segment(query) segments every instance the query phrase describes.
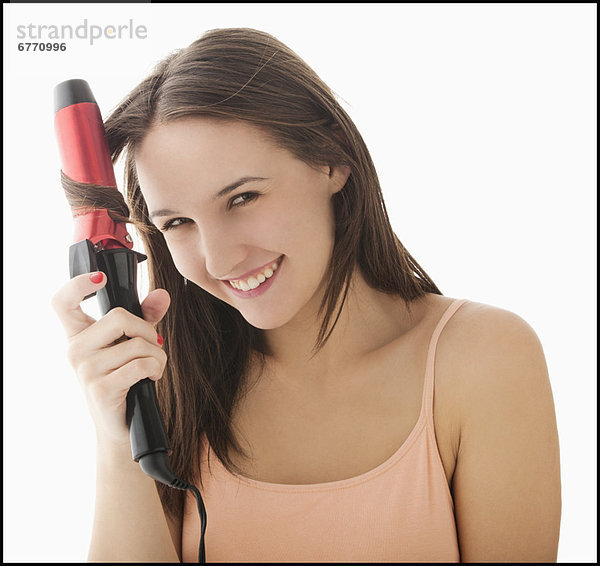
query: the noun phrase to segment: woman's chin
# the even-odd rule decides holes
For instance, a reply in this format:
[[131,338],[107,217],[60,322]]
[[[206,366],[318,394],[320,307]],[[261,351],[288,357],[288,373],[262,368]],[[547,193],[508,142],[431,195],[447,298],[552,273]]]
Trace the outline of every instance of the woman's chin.
[[275,320],[271,320],[266,317],[250,317],[243,314],[245,313],[241,313],[245,320],[252,326],[258,329],[263,330],[274,330],[283,326],[284,326],[287,321]]

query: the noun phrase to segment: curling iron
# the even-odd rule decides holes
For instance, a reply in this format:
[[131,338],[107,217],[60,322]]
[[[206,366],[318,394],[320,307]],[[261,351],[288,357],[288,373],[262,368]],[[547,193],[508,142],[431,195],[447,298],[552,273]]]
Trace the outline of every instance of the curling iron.
[[[113,308],[121,307],[142,318],[142,313],[137,293],[137,264],[147,259],[145,255],[133,250],[133,241],[124,222],[117,222],[110,217],[107,209],[72,209],[75,226],[75,243],[69,247],[69,261],[70,277],[95,271],[103,271],[107,276],[107,285],[86,298],[97,296],[101,313],[105,314]],[[54,90],[55,113],[54,122],[61,160],[63,174],[75,182],[118,189],[100,110],[87,82],[80,79],[71,79],[58,84]],[[206,514],[200,494],[194,486],[178,478],[170,468],[168,458],[170,447],[158,406],[155,384],[150,378],[145,378],[130,387],[127,397],[126,419],[129,427],[132,456],[146,474],[155,480],[174,488],[184,490],[190,489],[196,497],[201,518],[200,561],[204,563],[204,534],[206,526]]]

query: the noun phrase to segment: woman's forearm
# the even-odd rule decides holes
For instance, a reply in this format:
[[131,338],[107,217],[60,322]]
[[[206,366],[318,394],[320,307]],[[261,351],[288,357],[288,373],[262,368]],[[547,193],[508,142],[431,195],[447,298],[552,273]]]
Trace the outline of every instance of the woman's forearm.
[[98,445],[95,512],[91,542],[88,557],[88,561],[115,562],[181,562],[172,540],[167,522],[154,481],[143,472],[137,463],[132,460],[129,447],[104,449]]

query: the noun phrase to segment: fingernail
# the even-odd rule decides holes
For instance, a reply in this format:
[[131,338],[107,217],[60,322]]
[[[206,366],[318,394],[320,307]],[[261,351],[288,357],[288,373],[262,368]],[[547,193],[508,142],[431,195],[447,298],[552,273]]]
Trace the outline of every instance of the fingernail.
[[103,273],[101,272],[94,272],[89,277],[92,283],[97,284],[101,283],[103,279]]
[[162,345],[164,342],[164,340],[160,334],[157,334],[157,341],[159,345]]

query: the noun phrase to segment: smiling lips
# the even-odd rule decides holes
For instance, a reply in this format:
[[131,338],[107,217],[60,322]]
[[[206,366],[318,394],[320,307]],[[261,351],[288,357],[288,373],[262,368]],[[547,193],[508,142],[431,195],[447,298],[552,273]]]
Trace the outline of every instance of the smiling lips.
[[281,256],[274,262],[262,268],[263,269],[246,279],[228,280],[231,286],[242,291],[249,291],[257,288],[265,281],[273,276],[273,274],[278,268],[282,258]]

